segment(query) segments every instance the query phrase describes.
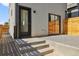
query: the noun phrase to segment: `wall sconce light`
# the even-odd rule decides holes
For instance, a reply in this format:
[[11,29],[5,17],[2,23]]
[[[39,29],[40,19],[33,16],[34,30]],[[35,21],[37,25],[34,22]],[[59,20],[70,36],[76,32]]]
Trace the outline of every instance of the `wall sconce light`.
[[36,10],[34,10],[33,13],[36,13]]

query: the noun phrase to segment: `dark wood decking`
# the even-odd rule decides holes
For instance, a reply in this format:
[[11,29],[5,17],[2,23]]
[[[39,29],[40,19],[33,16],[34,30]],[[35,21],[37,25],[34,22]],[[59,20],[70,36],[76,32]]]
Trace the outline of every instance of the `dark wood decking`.
[[[40,54],[38,51],[31,47],[32,46],[22,40],[20,39],[15,39],[17,40],[13,39],[12,38],[9,34],[3,34],[2,38],[0,40],[0,56],[39,56]],[[33,49],[33,51],[30,51],[29,48]]]

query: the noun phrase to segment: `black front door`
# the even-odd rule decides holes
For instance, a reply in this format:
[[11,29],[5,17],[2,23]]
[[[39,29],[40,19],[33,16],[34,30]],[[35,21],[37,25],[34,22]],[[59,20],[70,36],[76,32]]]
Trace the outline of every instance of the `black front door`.
[[26,38],[31,36],[31,8],[25,7],[20,6],[19,9],[19,37],[22,38]]

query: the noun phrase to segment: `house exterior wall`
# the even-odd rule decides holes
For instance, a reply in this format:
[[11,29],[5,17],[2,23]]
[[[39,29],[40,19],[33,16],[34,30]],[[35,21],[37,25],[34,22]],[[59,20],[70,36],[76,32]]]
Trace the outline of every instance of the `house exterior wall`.
[[9,6],[9,25],[10,23],[9,28],[9,32],[12,37],[13,39],[14,37],[14,32],[15,20],[15,16],[16,18],[15,13],[15,4],[14,3],[10,3]]
[[[32,16],[31,19],[32,22],[31,27],[32,25],[31,32],[31,36],[37,36],[44,35],[48,35],[48,13],[56,14],[61,16],[61,25],[62,29],[61,27],[61,32],[63,32],[63,21],[65,18],[65,11],[67,8],[67,4],[65,3],[33,3],[35,4],[29,3],[20,3],[17,5],[25,6],[26,7],[30,7],[31,9],[31,13],[32,11],[31,16]],[[10,25],[10,34],[13,35],[13,28],[11,28],[12,27],[15,25],[15,21],[14,20],[15,20],[15,16],[13,16],[13,20],[10,19],[11,21],[10,20],[11,27]],[[12,13],[16,13],[15,12],[14,8],[15,10],[15,7],[12,7],[14,11],[14,12]],[[34,9],[36,12],[37,13],[33,13]],[[14,15],[15,15],[15,14],[14,14]]]
[[[60,15],[62,20],[66,17],[65,16],[66,4],[57,3],[47,4],[25,4],[21,3],[18,5],[29,7],[32,9],[32,36],[37,36],[44,35],[48,35],[48,13],[50,13]],[[36,10],[36,12],[34,15],[33,11]],[[63,32],[62,28],[61,31],[62,32]],[[63,27],[62,24],[61,27]],[[62,22],[62,21],[61,20],[61,22]]]

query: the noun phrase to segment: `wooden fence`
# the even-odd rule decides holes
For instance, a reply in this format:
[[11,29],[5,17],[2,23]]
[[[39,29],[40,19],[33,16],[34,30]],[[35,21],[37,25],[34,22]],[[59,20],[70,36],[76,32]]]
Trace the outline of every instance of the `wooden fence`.
[[3,33],[8,33],[9,27],[8,25],[0,25],[0,38],[1,38]]
[[74,18],[69,18],[65,20],[64,21],[64,33],[66,33],[68,35],[76,35],[77,36],[78,35],[79,37],[79,17],[72,17]]

